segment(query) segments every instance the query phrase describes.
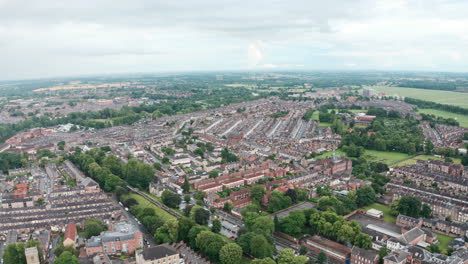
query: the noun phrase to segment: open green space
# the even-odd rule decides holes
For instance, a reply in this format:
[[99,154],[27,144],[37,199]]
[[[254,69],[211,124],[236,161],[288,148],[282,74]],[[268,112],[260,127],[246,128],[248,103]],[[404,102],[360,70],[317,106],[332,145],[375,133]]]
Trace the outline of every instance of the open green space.
[[[419,155],[410,159],[404,160],[403,161],[392,164],[392,166],[400,166],[416,164],[417,160],[427,160],[432,159],[439,160],[443,161],[445,159],[429,155]],[[457,164],[461,164],[461,160],[457,158],[451,158],[453,159],[453,163]]]
[[171,219],[175,219],[175,217],[171,215],[162,209],[156,206],[150,202],[145,199],[145,198],[139,195],[134,193],[130,193],[130,194],[125,195],[125,199],[130,198],[134,198],[138,203],[138,207],[143,209],[144,208],[153,208],[155,211],[156,215],[160,217],[162,221],[166,222],[167,221]]
[[423,89],[411,88],[399,87],[377,86],[370,86],[365,88],[370,88],[375,90],[379,92],[385,92],[387,95],[392,96],[396,95],[401,96],[409,97],[417,99],[431,101],[443,104],[455,105],[461,107],[468,108],[468,93],[455,92],[449,91],[435,90]]
[[[396,152],[388,152],[384,151],[368,150],[366,149],[363,155],[364,158],[370,161],[379,162],[386,163],[384,164],[391,165],[400,162],[401,162],[407,159],[411,158],[411,156],[407,154]],[[329,152],[325,152],[320,155],[315,157],[316,159],[327,158],[333,156],[333,152],[331,151]],[[347,156],[345,155],[347,154],[340,150],[336,150],[335,153],[339,154],[343,156]]]
[[[151,197],[155,200],[163,204],[163,202],[161,198],[154,195],[146,191],[145,192],[146,194]],[[181,210],[173,208],[169,208],[173,211],[182,215],[184,214]]]
[[448,249],[448,245],[453,239],[452,237],[445,235],[441,234],[437,234],[437,238],[440,243],[438,245],[441,252],[446,254]]
[[330,127],[333,125],[331,123],[325,122],[320,122],[318,126],[321,127]]
[[384,164],[390,165],[402,161],[411,157],[410,155],[403,153],[395,152],[383,151],[369,150],[365,150],[364,157],[366,159],[372,161],[386,163]]
[[312,120],[317,120],[315,121],[319,120],[319,111],[316,111],[313,113]]
[[450,112],[432,109],[419,109],[418,111],[419,113],[430,114],[441,117],[446,118],[452,118],[458,121],[461,127],[468,127],[468,116],[459,114],[452,113]]
[[382,204],[376,203],[373,204],[362,208],[362,210],[366,210],[373,209],[379,210],[383,212],[383,219],[385,222],[395,224],[396,222],[396,217],[392,216],[390,213],[390,207]]

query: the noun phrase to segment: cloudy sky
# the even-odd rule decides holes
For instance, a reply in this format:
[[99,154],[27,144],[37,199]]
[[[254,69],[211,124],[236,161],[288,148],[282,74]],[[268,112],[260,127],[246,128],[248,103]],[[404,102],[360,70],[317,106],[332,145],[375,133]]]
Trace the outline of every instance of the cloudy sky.
[[468,1],[458,0],[257,0],[90,0],[70,1],[66,0],[0,0],[0,80],[45,77],[116,73],[217,70],[263,70],[267,69],[330,70],[419,70],[442,71],[468,71]]

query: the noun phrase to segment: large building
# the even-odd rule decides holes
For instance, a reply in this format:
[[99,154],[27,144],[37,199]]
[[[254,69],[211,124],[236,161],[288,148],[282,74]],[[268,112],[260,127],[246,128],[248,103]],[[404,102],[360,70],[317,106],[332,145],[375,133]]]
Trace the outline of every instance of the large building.
[[176,249],[166,244],[165,244],[154,247],[137,250],[135,255],[136,259],[136,264],[180,264],[180,256]]
[[368,250],[357,247],[353,247],[351,253],[351,264],[377,264],[379,261],[379,255],[376,251],[372,250]]
[[121,222],[112,226],[110,231],[103,232],[98,236],[91,237],[87,242],[85,246],[85,249],[88,256],[92,256],[103,253],[111,255],[116,254],[126,253],[131,254],[137,249],[143,247],[143,234],[134,226],[130,224],[125,222]]

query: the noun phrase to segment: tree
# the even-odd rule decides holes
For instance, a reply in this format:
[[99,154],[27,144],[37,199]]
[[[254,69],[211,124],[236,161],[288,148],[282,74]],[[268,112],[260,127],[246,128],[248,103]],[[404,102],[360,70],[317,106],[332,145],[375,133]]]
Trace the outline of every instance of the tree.
[[291,188],[286,191],[285,196],[286,196],[290,197],[293,204],[297,203],[298,197],[297,193],[295,189],[294,189]]
[[438,245],[432,244],[428,247],[428,251],[430,251],[432,253],[440,253],[440,250]]
[[106,230],[107,230],[107,228],[100,220],[95,218],[90,218],[92,219],[89,219],[85,222],[85,226],[86,238],[89,238],[93,236],[97,236],[102,232]]
[[354,244],[359,247],[362,248],[366,249],[370,249],[372,246],[372,240],[370,236],[366,234],[362,233],[359,233],[354,239]]
[[190,191],[190,186],[189,181],[187,177],[187,175],[184,180],[184,182],[182,188],[184,193],[189,193]]
[[205,226],[194,225],[190,230],[187,237],[189,244],[191,248],[197,249],[196,241],[197,235],[204,231],[209,231],[209,227]]
[[131,198],[131,197],[127,199],[122,202],[128,207],[131,207],[139,204],[137,200],[135,198]]
[[327,257],[325,253],[322,251],[321,250],[317,257],[317,263],[322,264],[326,262],[327,261]]
[[174,208],[178,208],[181,202],[181,199],[179,195],[171,192],[172,191],[166,190],[164,190],[161,196],[163,203],[169,207]]
[[252,187],[250,191],[250,198],[255,202],[259,203],[261,202],[263,197],[266,193],[265,187],[262,185],[256,185]]
[[20,243],[10,243],[5,249],[3,255],[3,263],[6,264],[26,264],[25,249],[24,244]]
[[183,218],[179,218],[178,225],[178,232],[179,232],[178,236],[178,240],[182,240],[186,242],[188,242],[188,239],[189,233],[193,226],[195,226],[195,224],[194,220],[189,218],[190,217],[181,217]]
[[[397,210],[398,213],[416,218],[420,216],[421,208],[422,204],[420,199],[418,197],[408,196],[404,196],[397,200],[396,200],[392,203],[392,208]],[[396,204],[394,206],[393,203],[394,203]]]
[[434,145],[431,140],[427,140],[426,142],[425,140],[424,150],[427,155],[432,155],[434,151]]
[[230,243],[225,245],[221,248],[221,249],[219,253],[220,257],[220,260],[222,264],[237,264],[241,263],[242,257],[242,248],[238,245],[235,243]]
[[189,194],[185,194],[184,196],[184,200],[188,205],[189,201],[190,203],[191,197]]
[[252,226],[251,225],[251,230],[256,233],[266,235],[264,236],[268,236],[271,235],[274,231],[274,223],[269,216],[262,216],[255,218],[255,219]]
[[388,251],[387,247],[383,246],[385,247],[381,247],[379,251],[379,264],[383,264],[384,260],[382,259],[386,256],[387,256],[389,251]]
[[61,141],[57,143],[57,146],[59,150],[64,150],[65,144],[66,144],[65,141]]
[[273,191],[270,196],[269,198],[268,205],[268,212],[272,213],[288,207],[291,206],[292,202],[291,203],[291,198],[278,191]]
[[289,216],[282,219],[281,230],[287,234],[291,235],[295,235],[301,233],[304,226],[306,222],[306,218],[303,211],[297,210],[299,211],[293,211]]
[[234,207],[231,203],[227,202],[225,203],[224,203],[223,207],[223,211],[230,213],[231,211]]
[[338,241],[339,240],[347,243],[352,241],[355,236],[355,232],[354,232],[353,228],[346,224],[343,224],[337,232]]
[[251,262],[253,264],[276,264],[276,263],[273,259],[269,258],[265,258],[261,259],[256,259]]
[[77,257],[68,251],[64,251],[54,262],[54,264],[80,264],[80,263]]
[[306,255],[308,252],[308,248],[306,246],[302,245],[299,250],[299,253],[302,255]]
[[162,164],[158,162],[155,162],[153,165],[153,166],[156,170],[161,171],[162,169]]
[[215,218],[212,222],[212,226],[211,231],[214,233],[219,233],[221,230],[221,224],[220,220],[216,219]]
[[432,211],[429,205],[427,204],[423,204],[421,211],[421,216],[427,218],[431,218],[432,216]]
[[376,200],[376,196],[375,192],[373,188],[369,186],[364,186],[356,191],[356,203],[358,207],[366,206],[371,204],[375,202]]
[[210,179],[211,178],[217,178],[219,175],[219,171],[217,170],[212,170],[208,173]]
[[269,257],[273,254],[273,250],[272,246],[263,235],[259,234],[255,234],[251,239],[249,245],[250,243],[250,251],[251,255],[257,258],[264,258]]
[[300,255],[302,256],[295,256],[294,250],[287,248],[281,251],[278,257],[277,263],[280,264],[306,264],[308,260],[307,257]]
[[157,243],[172,243],[177,241],[178,237],[178,223],[176,219],[173,219],[169,220],[162,226],[157,229],[155,234],[154,236]]
[[219,254],[221,249],[224,245],[225,244],[223,239],[221,236],[210,231],[201,231],[197,236],[195,240],[196,240],[196,244],[198,249],[209,258],[214,261],[218,261],[219,259]]
[[123,166],[122,175],[125,180],[132,186],[141,188],[146,189],[151,181],[154,179],[155,169],[150,165],[132,158]]
[[209,211],[202,208],[198,208],[195,212],[194,217],[195,222],[198,224],[203,225],[207,225],[210,216],[210,212]]

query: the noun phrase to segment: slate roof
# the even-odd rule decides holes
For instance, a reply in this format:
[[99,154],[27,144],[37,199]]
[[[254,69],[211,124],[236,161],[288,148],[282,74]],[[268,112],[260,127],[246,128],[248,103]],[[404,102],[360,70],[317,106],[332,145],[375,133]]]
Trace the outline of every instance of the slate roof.
[[155,260],[169,256],[173,255],[178,254],[174,247],[170,246],[166,244],[163,244],[158,246],[149,248],[146,248],[140,251],[142,255],[145,260]]

